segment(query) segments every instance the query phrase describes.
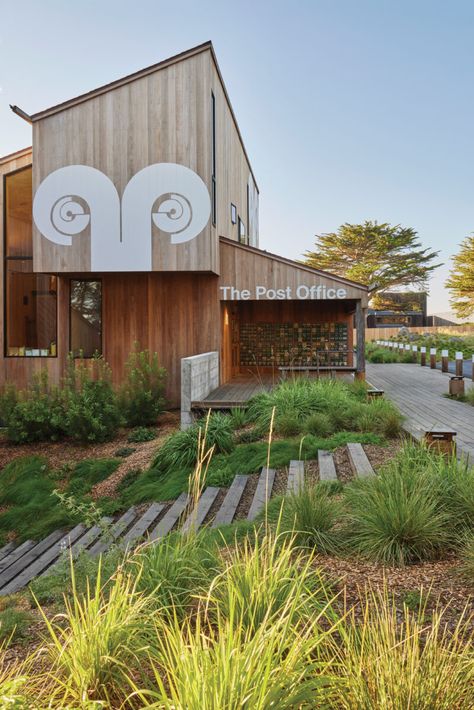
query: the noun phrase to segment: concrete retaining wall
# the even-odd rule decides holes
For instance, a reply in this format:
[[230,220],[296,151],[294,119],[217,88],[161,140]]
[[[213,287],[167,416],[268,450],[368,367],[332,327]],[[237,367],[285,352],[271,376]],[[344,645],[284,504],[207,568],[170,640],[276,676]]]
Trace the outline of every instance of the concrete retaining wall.
[[191,402],[202,400],[213,390],[219,386],[219,352],[208,352],[194,356],[181,359],[181,429],[186,429],[191,425],[193,420],[191,410]]

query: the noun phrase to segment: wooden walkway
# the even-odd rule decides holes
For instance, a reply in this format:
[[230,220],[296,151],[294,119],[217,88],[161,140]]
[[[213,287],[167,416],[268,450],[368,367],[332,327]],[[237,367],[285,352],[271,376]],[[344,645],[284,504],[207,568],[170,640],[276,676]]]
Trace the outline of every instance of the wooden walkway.
[[[183,493],[172,503],[152,503],[144,510],[138,511],[134,506],[123,513],[114,521],[105,517],[101,524],[88,528],[80,523],[70,531],[56,530],[39,542],[29,540],[21,544],[9,543],[0,548],[0,597],[17,592],[26,586],[36,577],[48,574],[60,560],[67,559],[70,554],[74,560],[82,552],[86,552],[93,557],[105,553],[114,545],[122,549],[136,546],[142,540],[156,545],[166,534],[178,529],[183,533],[208,525],[215,527],[233,522],[250,477],[238,474],[223,498],[219,498],[220,488],[207,487],[193,509],[188,494]],[[255,489],[251,495],[246,519],[252,522],[265,507],[272,495],[276,474],[275,470],[264,467],[260,472]],[[290,462],[287,484],[287,494],[298,494],[304,487],[304,461],[295,460]],[[374,474],[360,444],[348,444],[347,448],[350,455],[355,476]],[[337,478],[333,454],[327,450],[320,458],[320,480]]]
[[[474,463],[474,407],[468,404],[452,400],[442,395],[448,393],[449,375],[418,365],[396,363],[392,364],[367,364],[367,379],[373,386],[384,390],[387,397],[395,403],[406,418],[404,428],[418,440],[429,430],[447,427],[455,430],[458,454],[468,456]],[[465,380],[466,389],[473,387],[474,383]]]
[[258,393],[271,390],[280,380],[279,374],[275,372],[275,378],[265,375],[259,378],[255,375],[240,375],[236,377],[212,391],[204,400],[191,402],[192,409],[231,409],[235,407],[245,407],[247,402]]

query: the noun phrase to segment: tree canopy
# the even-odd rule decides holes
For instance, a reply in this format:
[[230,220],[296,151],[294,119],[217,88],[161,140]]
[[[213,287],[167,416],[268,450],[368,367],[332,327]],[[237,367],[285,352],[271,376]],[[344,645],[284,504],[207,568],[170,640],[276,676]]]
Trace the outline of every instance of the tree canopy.
[[370,286],[373,295],[398,287],[408,287],[426,290],[431,273],[442,264],[434,262],[440,252],[423,248],[413,228],[385,223],[380,224],[376,221],[366,221],[362,224],[352,224],[346,223],[340,226],[336,232],[316,236],[315,250],[304,253],[306,264]]
[[451,291],[451,297],[450,302],[454,311],[459,318],[466,318],[474,313],[474,236],[469,236],[461,243],[459,253],[453,257],[453,265],[446,283],[447,288]]

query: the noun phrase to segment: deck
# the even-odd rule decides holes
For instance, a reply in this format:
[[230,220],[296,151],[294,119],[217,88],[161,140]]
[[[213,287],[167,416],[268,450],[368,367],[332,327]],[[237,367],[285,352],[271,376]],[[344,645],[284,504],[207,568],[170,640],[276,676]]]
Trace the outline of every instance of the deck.
[[238,407],[244,408],[249,400],[258,393],[271,390],[279,381],[279,376],[264,375],[259,377],[252,375],[246,375],[242,374],[237,376],[228,382],[218,387],[214,390],[203,400],[192,402],[192,409],[230,409]]
[[[466,403],[457,402],[444,396],[448,391],[449,375],[439,371],[417,365],[393,363],[395,364],[367,364],[367,379],[373,386],[384,390],[387,396],[395,403],[406,418],[405,427],[415,438],[420,439],[426,431],[438,428],[450,428],[455,430],[458,454],[464,454],[474,461],[474,407]],[[465,380],[466,389],[474,387],[474,383]]]

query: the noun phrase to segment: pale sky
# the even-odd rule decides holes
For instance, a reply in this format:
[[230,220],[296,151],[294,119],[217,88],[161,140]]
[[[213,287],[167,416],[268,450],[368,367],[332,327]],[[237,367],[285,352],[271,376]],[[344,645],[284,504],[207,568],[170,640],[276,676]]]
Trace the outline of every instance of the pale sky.
[[470,0],[264,0],[166,0],[84,0],[75,3],[68,0],[0,0],[0,156],[31,144],[31,128],[7,108],[11,102],[32,113],[130,73],[207,40],[212,40],[260,189],[260,246],[294,259],[313,246],[315,233],[334,231],[342,223],[373,219],[415,227],[424,245],[439,250],[446,265],[431,282],[430,310],[440,312],[449,310],[448,295],[444,287],[449,260],[463,238],[474,231],[474,49],[474,2]]

